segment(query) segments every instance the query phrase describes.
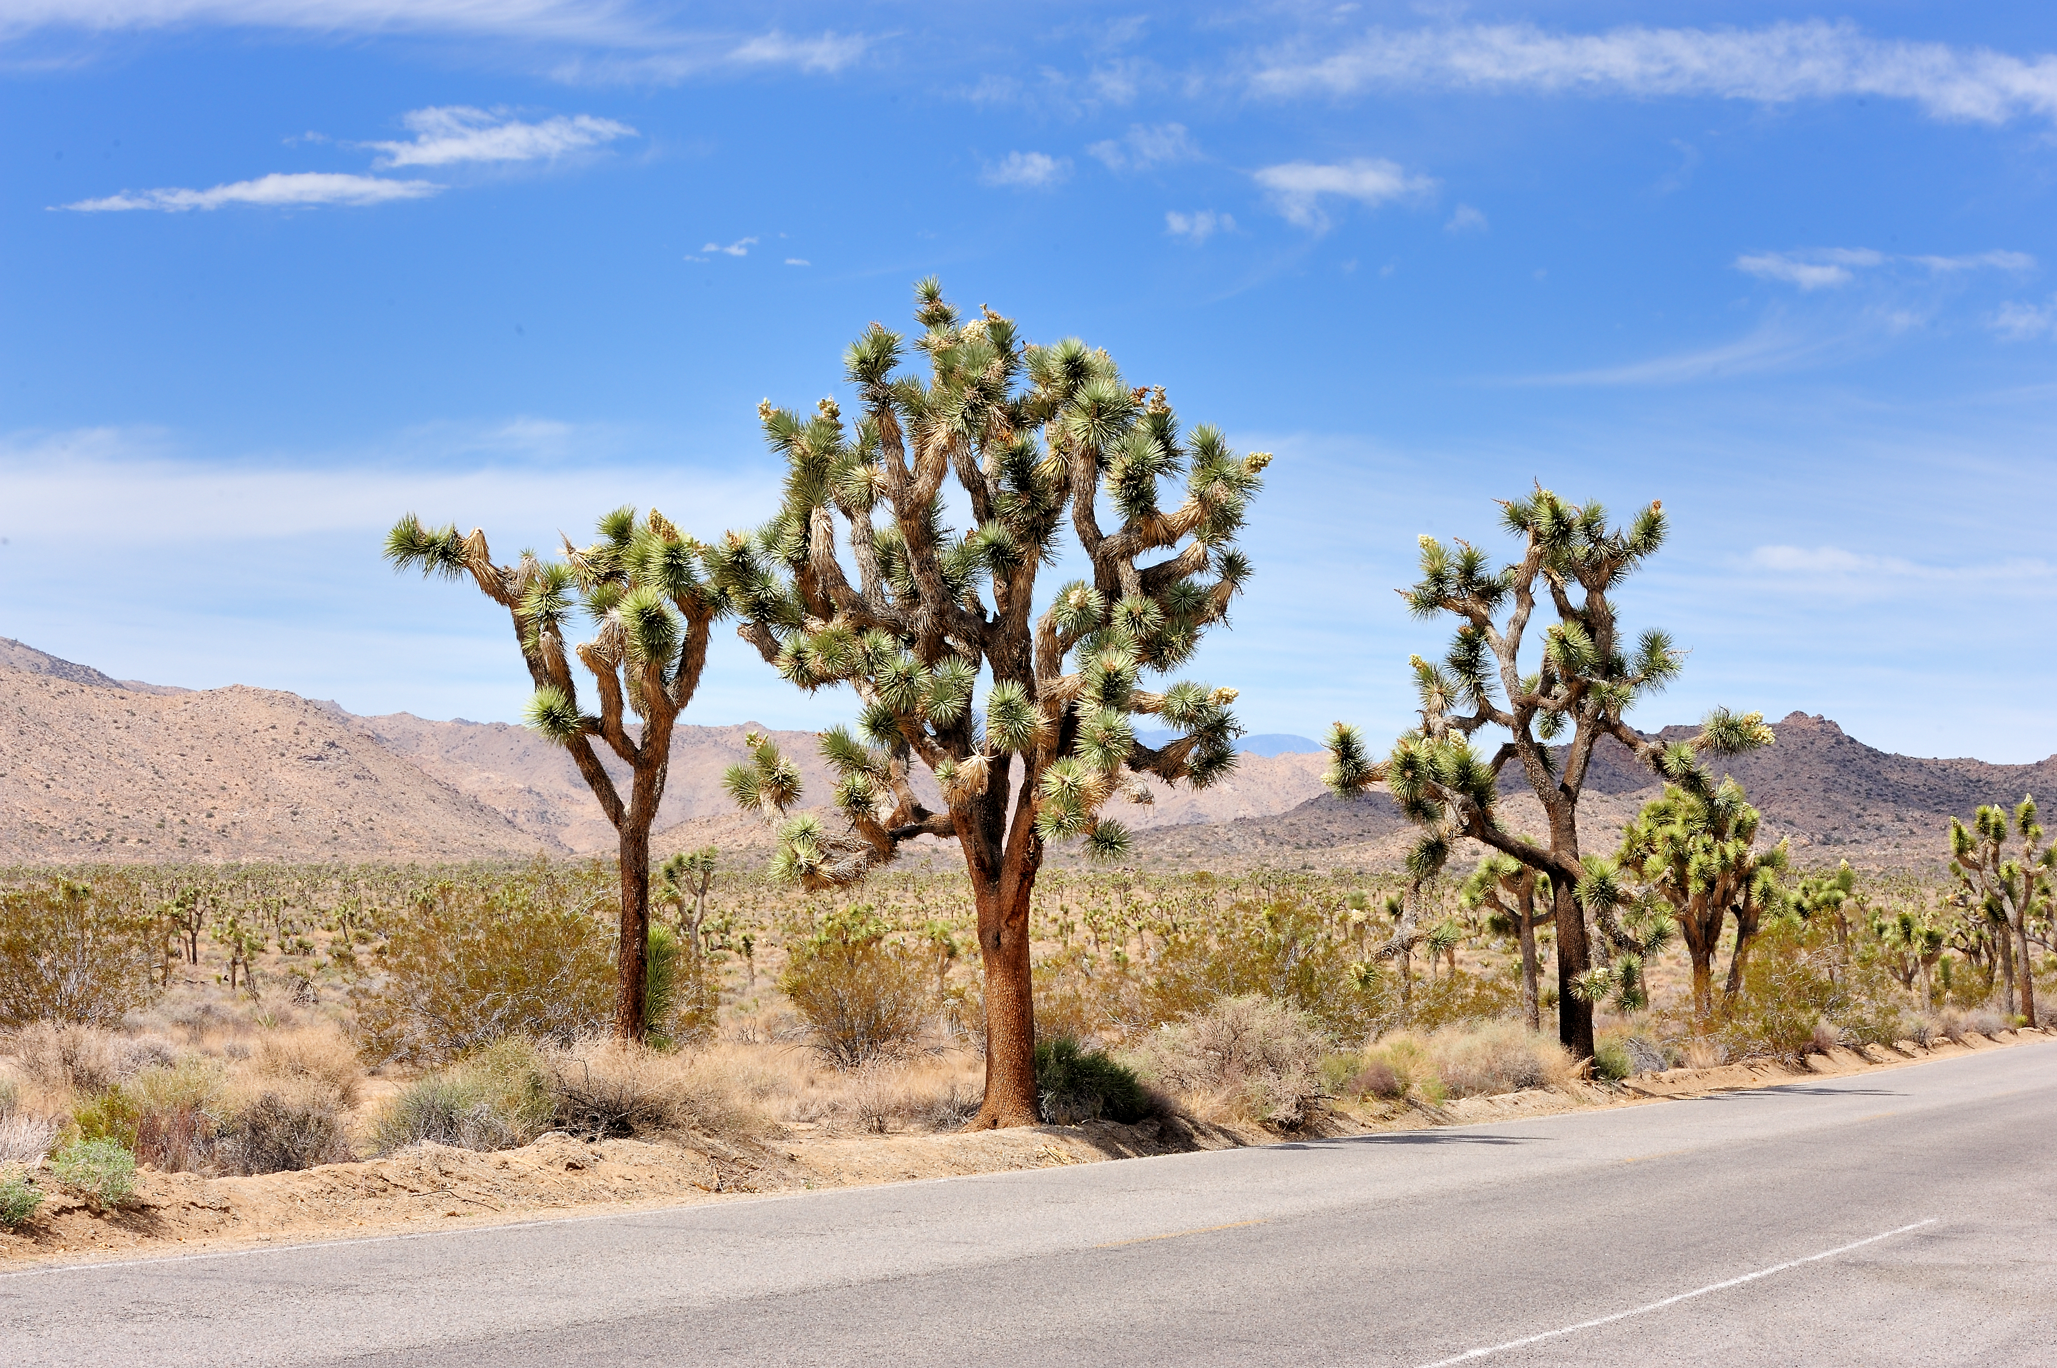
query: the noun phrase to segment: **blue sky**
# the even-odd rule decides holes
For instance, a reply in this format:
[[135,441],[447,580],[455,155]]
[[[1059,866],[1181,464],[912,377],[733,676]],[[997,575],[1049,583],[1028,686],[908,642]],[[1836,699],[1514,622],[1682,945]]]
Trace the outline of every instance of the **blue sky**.
[[[1684,680],[1633,720],[1690,721],[1711,705],[1827,713],[1864,741],[1905,752],[2028,761],[2055,752],[2057,428],[2057,32],[2040,6],[1647,4],[1173,7],[670,6],[537,0],[0,0],[0,632],[129,678],[287,688],[363,711],[512,719],[524,694],[508,628],[473,591],[394,577],[378,559],[379,535],[401,511],[483,527],[507,554],[632,500],[706,536],[764,515],[776,480],[754,426],[759,398],[800,406],[838,389],[840,348],[870,320],[905,321],[911,280],[936,271],[955,300],[1009,312],[1035,340],[1082,334],[1242,447],[1278,453],[1247,539],[1259,575],[1196,672],[1241,688],[1249,728],[1312,735],[1339,716],[1389,734],[1407,724],[1406,656],[1441,644],[1398,600],[1421,532],[1495,541],[1493,500],[1541,482],[1622,511],[1660,497],[1675,521],[1670,547],[1621,597],[1631,625],[1662,624],[1693,652]],[[848,702],[800,697],[725,637],[689,721],[826,725]]]

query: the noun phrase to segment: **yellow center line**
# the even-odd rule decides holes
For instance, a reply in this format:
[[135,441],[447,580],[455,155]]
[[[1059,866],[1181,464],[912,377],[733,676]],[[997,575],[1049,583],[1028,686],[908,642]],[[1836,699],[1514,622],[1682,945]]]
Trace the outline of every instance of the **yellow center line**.
[[1163,1240],[1257,1225],[1267,1223],[1265,1219],[1255,1219],[1226,1224],[1108,1242],[1095,1245],[1096,1249],[1106,1249],[1147,1242]]

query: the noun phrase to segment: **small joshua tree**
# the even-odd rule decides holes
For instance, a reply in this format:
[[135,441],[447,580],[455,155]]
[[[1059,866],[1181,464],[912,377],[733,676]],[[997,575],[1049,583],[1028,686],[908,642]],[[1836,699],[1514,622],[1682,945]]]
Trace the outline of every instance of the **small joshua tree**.
[[[811,418],[761,405],[766,438],[790,463],[784,508],[765,528],[709,551],[716,581],[742,620],[741,634],[802,690],[849,683],[862,706],[857,729],[824,732],[821,750],[839,776],[833,798],[848,827],[836,833],[806,814],[783,827],[776,870],[813,890],[853,885],[924,834],[958,841],[972,886],[985,979],[987,1089],[974,1129],[1037,1122],[1028,909],[1047,843],[1083,837],[1089,853],[1112,858],[1128,849],[1128,832],[1101,811],[1116,795],[1147,802],[1147,778],[1205,786],[1234,765],[1233,691],[1180,682],[1155,692],[1141,682],[1185,664],[1250,572],[1234,541],[1269,454],[1236,457],[1213,427],[1182,431],[1162,389],[1131,388],[1108,355],[1077,340],[1032,346],[997,312],[963,319],[932,278],[916,287],[926,377],[895,373],[907,349],[900,336],[874,323],[847,351],[844,365],[861,411],[853,431],[830,399]],[[730,773],[729,789],[743,806],[781,813],[797,796],[797,774],[761,737],[752,763]],[[1037,599],[1039,573],[1059,557],[1061,540],[1073,542],[1090,575]],[[1176,733],[1160,747],[1140,743],[1131,720],[1141,714]],[[944,526],[946,481],[973,521],[962,535]],[[933,774],[943,810],[927,807],[910,779],[916,764]],[[1185,497],[1175,508],[1160,503],[1163,483],[1184,475]]]
[[[1684,939],[1692,966],[1694,1008],[1704,1022],[1713,1014],[1713,963],[1727,920],[1733,916],[1737,931],[1723,998],[1731,1001],[1741,991],[1751,946],[1767,911],[1778,912],[1788,900],[1779,880],[1790,864],[1785,842],[1761,852],[1753,849],[1760,817],[1732,778],[1711,786],[1703,770],[1693,766],[1625,828],[1616,861],[1620,872],[1668,907]],[[1594,861],[1581,889],[1587,902],[1620,896],[1611,878],[1616,866]]]
[[[514,565],[495,564],[482,530],[462,537],[453,525],[432,531],[410,513],[388,535],[385,555],[396,566],[457,579],[469,574],[484,594],[507,610],[535,689],[527,708],[527,724],[566,750],[618,833],[621,899],[614,1029],[622,1039],[644,1039],[649,948],[650,831],[663,795],[675,720],[692,699],[704,666],[710,630],[723,605],[699,574],[702,547],[653,509],[644,523],[626,506],[599,520],[600,541],[581,549],[566,540],[563,560],[545,562],[526,549]],[[584,710],[569,659],[573,653],[592,675],[600,707],[597,715]],[[564,630],[578,612],[591,618],[597,629],[593,639],[568,649]],[[602,763],[596,737],[630,769],[626,796]]]
[[[1469,837],[1550,877],[1555,918],[1560,1040],[1577,1056],[1591,1057],[1594,1045],[1592,1005],[1577,982],[1592,969],[1592,951],[1577,888],[1587,873],[1580,848],[1578,810],[1595,746],[1604,735],[1613,737],[1656,773],[1675,780],[1695,767],[1699,753],[1741,751],[1772,742],[1760,715],[1714,712],[1693,741],[1668,745],[1640,736],[1621,719],[1638,698],[1667,686],[1684,664],[1665,632],[1648,629],[1631,647],[1618,623],[1613,591],[1662,545],[1667,525],[1658,502],[1643,509],[1626,529],[1610,528],[1600,504],[1573,505],[1539,486],[1532,496],[1503,504],[1502,527],[1522,542],[1521,559],[1495,569],[1484,549],[1421,537],[1421,580],[1402,593],[1416,617],[1457,619],[1454,641],[1442,664],[1412,658],[1422,721],[1397,741],[1387,761],[1373,762],[1356,728],[1338,722],[1326,740],[1333,761],[1324,779],[1339,796],[1351,797],[1383,779],[1404,813],[1423,829],[1408,864],[1417,883],[1442,868],[1457,837]],[[1512,762],[1542,805],[1549,833],[1541,843],[1503,827],[1497,811],[1500,775]],[[1556,617],[1530,660],[1522,654],[1538,601]],[[1603,933],[1629,954],[1641,946],[1602,906],[1595,911]],[[1472,749],[1471,737],[1490,725],[1509,735],[1488,760]],[[1395,938],[1414,934],[1405,920]]]
[[1950,830],[1952,866],[1967,899],[1994,929],[2005,1012],[2012,1016],[2018,1013],[2036,1025],[2031,942],[2046,941],[2053,916],[2052,874],[2057,874],[2057,846],[2043,846],[2044,830],[2037,821],[2038,809],[2031,794],[2012,813],[2012,826],[2023,844],[2018,858],[2008,858],[2004,850],[2010,834],[2009,813],[1999,806],[1980,806],[1970,829],[1953,817]]
[[[1540,1031],[1539,974],[1536,932],[1551,921],[1547,903],[1552,887],[1548,876],[1508,856],[1489,851],[1462,886],[1459,899],[1468,907],[1486,907],[1507,920],[1517,936],[1522,961],[1522,1003],[1524,1020],[1529,1030]],[[1546,903],[1544,910],[1537,907],[1539,891]]]

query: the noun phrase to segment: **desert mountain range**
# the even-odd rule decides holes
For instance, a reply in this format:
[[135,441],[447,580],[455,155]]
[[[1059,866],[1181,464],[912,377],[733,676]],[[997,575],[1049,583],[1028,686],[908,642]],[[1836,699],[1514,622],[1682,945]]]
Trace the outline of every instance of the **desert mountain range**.
[[[123,680],[0,637],[0,863],[41,864],[176,860],[453,861],[612,853],[613,833],[564,754],[524,728],[501,723],[423,720],[404,713],[367,717],[286,692],[238,686],[194,691]],[[2030,792],[2057,792],[2057,756],[2028,766],[1893,755],[1862,744],[1825,718],[1794,713],[1775,725],[1777,746],[1727,763],[1763,814],[1770,839],[1789,838],[1800,862],[1904,868],[1939,863],[1947,818]],[[1136,861],[1144,866],[1383,865],[1398,859],[1409,841],[1406,822],[1383,794],[1344,804],[1322,793],[1323,754],[1291,749],[1301,738],[1263,737],[1265,754],[1246,751],[1231,778],[1202,793],[1158,789],[1156,804],[1110,811],[1137,831]],[[764,825],[734,812],[717,784],[722,770],[745,757],[746,725],[679,727],[654,846],[661,853],[711,842],[738,853],[769,847]],[[1620,746],[1607,741],[1595,758],[1583,819],[1587,849],[1600,852],[1658,785]],[[808,732],[770,732],[802,769],[808,797],[825,796],[833,784]],[[1523,827],[1539,816],[1533,798],[1509,789],[1508,819]]]

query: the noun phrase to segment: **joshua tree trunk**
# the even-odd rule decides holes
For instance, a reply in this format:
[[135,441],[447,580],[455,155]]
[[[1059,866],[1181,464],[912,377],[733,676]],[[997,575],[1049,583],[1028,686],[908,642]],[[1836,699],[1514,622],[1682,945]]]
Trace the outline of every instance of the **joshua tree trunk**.
[[1518,904],[1517,925],[1522,964],[1522,998],[1525,1024],[1531,1032],[1540,1031],[1539,968],[1535,932],[1533,879],[1522,891]]
[[2026,1018],[2029,1025],[2038,1025],[2034,1001],[2033,958],[2026,925],[2016,925],[2013,933],[2018,936],[2017,955],[2017,970],[2020,988],[2020,1014]]
[[1552,880],[1557,949],[1559,1029],[1560,1041],[1575,1059],[1590,1059],[1594,1052],[1595,1039],[1593,1006],[1573,990],[1573,981],[1590,967],[1590,947],[1583,909],[1577,901],[1574,883],[1562,878]]
[[975,891],[979,939],[984,973],[987,1041],[985,1101],[970,1129],[989,1129],[1036,1124],[1041,1118],[1034,1063],[1035,1033],[1033,1017],[1029,910],[1035,872],[1032,868],[1004,870],[999,881],[978,881]]
[[1998,953],[1998,976],[2002,988],[2004,1013],[2010,1017],[2016,1014],[2016,981],[2013,948],[2013,938],[2010,927],[2001,924],[1994,938]]

